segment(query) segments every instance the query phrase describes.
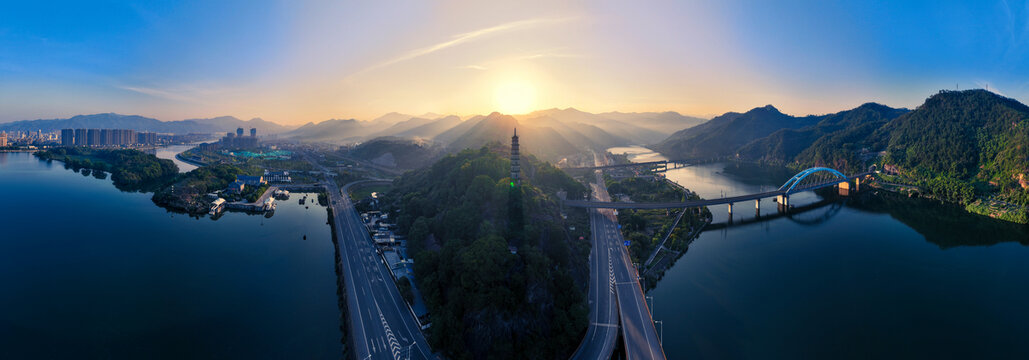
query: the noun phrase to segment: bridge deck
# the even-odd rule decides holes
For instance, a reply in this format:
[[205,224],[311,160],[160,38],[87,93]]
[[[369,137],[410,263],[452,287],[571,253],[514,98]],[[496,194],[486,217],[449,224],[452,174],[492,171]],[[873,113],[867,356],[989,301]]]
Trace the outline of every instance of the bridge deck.
[[[645,203],[623,202],[609,202],[574,200],[565,200],[563,205],[571,207],[594,208],[629,209],[654,209],[677,208],[700,207],[727,204],[773,197],[780,195],[787,195],[787,192],[783,190],[775,190],[766,192],[713,199],[706,199],[681,202]],[[789,194],[813,190],[834,185],[840,183],[844,179],[835,179],[831,181],[795,188]],[[870,173],[862,173],[847,177],[846,180],[850,180],[866,176]]]

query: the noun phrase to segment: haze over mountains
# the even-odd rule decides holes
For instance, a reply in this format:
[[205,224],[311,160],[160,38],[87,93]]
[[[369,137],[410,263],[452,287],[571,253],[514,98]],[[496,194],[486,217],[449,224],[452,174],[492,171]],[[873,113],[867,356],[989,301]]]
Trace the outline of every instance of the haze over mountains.
[[65,119],[46,119],[17,121],[0,124],[0,131],[52,131],[69,128],[113,128],[164,133],[182,134],[191,133],[214,133],[234,131],[237,127],[252,128],[258,128],[261,134],[281,133],[291,128],[276,123],[257,118],[246,121],[230,116],[202,119],[191,119],[175,121],[162,121],[137,115],[124,115],[112,113],[103,114],[79,115]]
[[663,140],[668,133],[698,124],[706,120],[685,116],[674,112],[626,113],[611,113],[595,114],[568,108],[543,110],[521,115],[506,115],[498,113],[472,116],[463,120],[455,115],[443,116],[435,114],[425,114],[418,116],[391,113],[370,121],[344,120],[330,120],[318,123],[309,123],[283,135],[300,140],[339,143],[373,142],[375,138],[388,137],[391,143],[402,139],[432,143],[452,151],[478,147],[491,142],[508,143],[513,128],[518,128],[524,150],[551,161],[589,149],[603,150],[610,147],[634,144],[648,144]]

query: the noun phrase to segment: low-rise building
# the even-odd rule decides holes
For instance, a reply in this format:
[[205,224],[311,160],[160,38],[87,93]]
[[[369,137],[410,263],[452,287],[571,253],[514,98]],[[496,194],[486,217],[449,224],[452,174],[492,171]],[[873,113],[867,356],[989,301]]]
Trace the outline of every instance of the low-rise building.
[[223,198],[218,198],[212,202],[210,206],[210,209],[209,214],[211,215],[215,215],[221,212],[224,208],[224,206],[226,202]]
[[292,181],[289,171],[268,171],[266,170],[264,174],[265,180],[269,182],[280,182],[291,183]]
[[259,186],[268,183],[263,176],[255,176],[241,175],[237,175],[236,181],[244,183],[245,185],[254,186]]
[[245,183],[241,181],[237,180],[229,184],[229,185],[226,190],[226,192],[231,193],[242,193],[245,187]]

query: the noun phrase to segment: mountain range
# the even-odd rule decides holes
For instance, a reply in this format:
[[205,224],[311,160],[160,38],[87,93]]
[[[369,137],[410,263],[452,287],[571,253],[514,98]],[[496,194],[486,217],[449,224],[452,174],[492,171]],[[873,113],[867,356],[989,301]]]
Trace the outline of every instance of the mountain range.
[[226,116],[203,119],[191,119],[175,121],[162,121],[152,118],[135,115],[124,115],[111,113],[80,115],[65,119],[50,119],[28,120],[0,123],[0,131],[34,131],[41,130],[47,132],[70,128],[93,128],[126,129],[163,133],[183,134],[190,133],[212,133],[231,132],[240,127],[247,128],[257,128],[260,134],[272,134],[285,132],[291,128],[276,123],[257,118],[245,121],[231,116]]
[[846,172],[861,171],[872,160],[907,181],[917,184],[940,198],[963,202],[972,201],[974,194],[1000,193],[1010,202],[1029,205],[1029,107],[1015,100],[984,90],[978,90],[942,91],[929,97],[924,103],[913,110],[892,108],[874,103],[867,103],[853,109],[826,115],[797,117],[783,114],[771,106],[756,108],[745,113],[727,113],[700,125],[679,131],[649,147],[671,158],[691,159],[728,157],[789,165],[796,167],[827,166]]
[[[379,137],[389,138],[390,148],[400,148],[395,143],[405,140],[423,144],[428,142],[454,152],[467,148],[477,148],[491,142],[509,143],[514,128],[518,128],[524,151],[552,161],[590,149],[601,150],[616,146],[653,143],[664,139],[669,132],[698,124],[706,120],[685,116],[674,112],[626,113],[615,112],[598,114],[585,112],[572,108],[543,110],[516,116],[494,113],[487,115],[476,115],[463,119],[454,115],[423,114],[419,116],[391,113],[370,121],[344,120],[335,119],[316,123],[309,123],[283,135],[300,140],[336,143],[368,143]],[[408,150],[421,148],[409,145]],[[382,157],[378,151],[369,151]],[[383,148],[379,142],[375,148]],[[391,154],[397,158],[403,154]]]

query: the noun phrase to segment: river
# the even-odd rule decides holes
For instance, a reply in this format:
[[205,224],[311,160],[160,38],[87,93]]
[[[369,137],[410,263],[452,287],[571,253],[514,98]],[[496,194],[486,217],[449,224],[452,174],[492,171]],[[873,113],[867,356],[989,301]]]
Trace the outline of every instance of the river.
[[341,338],[334,255],[325,207],[309,201],[307,206],[299,205],[295,193],[290,201],[281,201],[273,218],[229,212],[215,221],[208,217],[195,218],[169,212],[152,204],[149,193],[120,192],[110,181],[65,170],[61,163],[40,161],[28,153],[0,153],[0,189],[4,190],[5,203],[0,212],[0,358],[108,358],[131,359],[277,358],[338,359],[341,355]]
[[[734,205],[734,225],[724,226],[729,215],[725,205],[712,207],[715,229],[703,232],[649,294],[654,297],[653,317],[662,322],[665,352],[669,359],[926,358],[1029,358],[1029,306],[1029,238],[1026,227],[967,213],[954,206],[866,189],[858,196],[823,198],[811,192],[791,196],[791,203],[805,211],[779,217],[771,199],[762,200],[759,218],[753,202]],[[668,178],[708,198],[776,190],[791,174],[782,170],[744,178],[734,174],[747,174],[748,169],[733,170],[734,164],[709,164],[668,171]],[[638,162],[662,159],[661,155],[639,147],[610,149],[614,153],[635,153],[630,159]]]
[[197,166],[189,163],[184,162],[175,157],[176,155],[182,152],[190,149],[196,146],[198,144],[186,144],[184,145],[174,145],[158,147],[153,152],[158,158],[171,160],[178,166],[180,174],[181,173],[187,172],[197,168]]

